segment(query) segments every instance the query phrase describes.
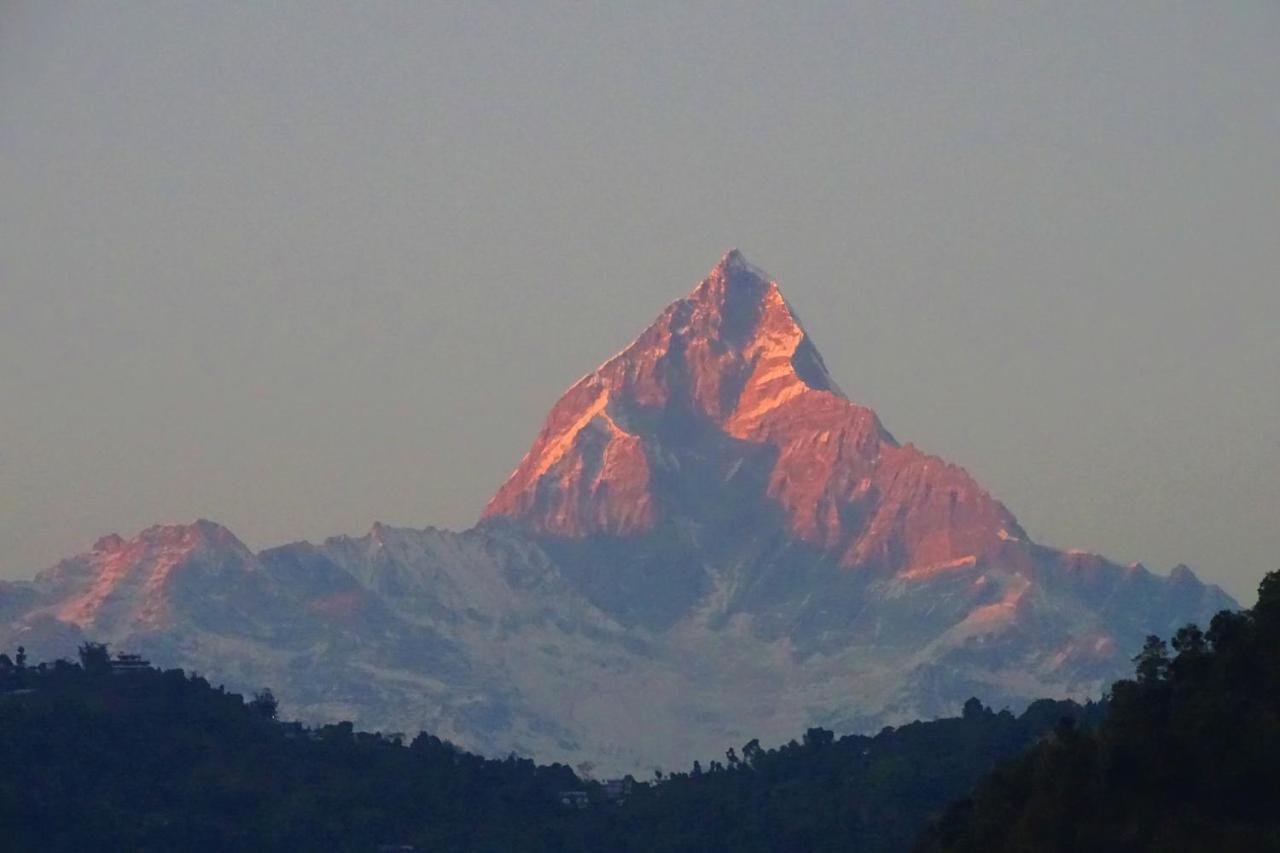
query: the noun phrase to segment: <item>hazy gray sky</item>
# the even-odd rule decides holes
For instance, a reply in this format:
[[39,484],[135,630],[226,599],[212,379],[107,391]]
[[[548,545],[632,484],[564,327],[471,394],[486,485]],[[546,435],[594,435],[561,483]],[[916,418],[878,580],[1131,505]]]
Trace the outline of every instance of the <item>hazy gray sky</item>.
[[1280,564],[1280,5],[1273,2],[833,6],[721,5],[188,3],[50,4],[0,3],[0,576],[26,576],[108,533],[203,516],[224,522],[254,547],[365,529],[371,522],[466,527],[527,448],[547,408],[568,384],[625,344],[733,245],[777,278],[848,394],[875,408],[894,435],[968,467],[1039,539],[1165,570],[1183,560],[1249,603],[1262,573]]

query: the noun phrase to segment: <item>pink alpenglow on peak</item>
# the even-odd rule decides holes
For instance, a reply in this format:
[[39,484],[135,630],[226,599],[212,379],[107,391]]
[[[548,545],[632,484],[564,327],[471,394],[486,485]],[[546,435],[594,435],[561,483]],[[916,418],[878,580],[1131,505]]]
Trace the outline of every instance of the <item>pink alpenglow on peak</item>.
[[60,602],[54,615],[61,621],[75,624],[83,629],[92,629],[106,622],[127,622],[138,628],[154,628],[166,619],[170,608],[173,579],[191,565],[211,561],[219,565],[247,565],[255,559],[251,551],[226,528],[213,522],[201,519],[189,524],[156,525],[127,540],[114,533],[101,537],[90,552],[65,560],[42,575],[38,582],[52,590],[62,586],[81,588],[77,594]]
[[836,556],[844,566],[890,568],[903,571],[941,565],[991,551],[1008,536],[1024,536],[1014,516],[958,468],[895,441],[872,410],[849,400],[830,374],[818,350],[777,285],[733,250],[684,298],[673,303],[630,346],[575,384],[553,407],[529,452],[486,507],[485,517],[508,516],[550,537],[627,536],[645,533],[688,515],[688,492],[710,489],[709,473],[722,478],[719,487],[741,499],[742,490],[758,489],[753,498],[776,510],[790,535]]

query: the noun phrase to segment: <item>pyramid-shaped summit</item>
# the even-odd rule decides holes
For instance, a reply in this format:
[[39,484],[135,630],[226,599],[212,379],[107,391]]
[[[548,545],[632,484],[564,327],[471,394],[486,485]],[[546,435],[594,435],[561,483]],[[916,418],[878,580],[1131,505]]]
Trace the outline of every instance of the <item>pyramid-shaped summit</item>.
[[894,440],[873,411],[849,400],[833,380],[818,351],[778,287],[734,249],[686,297],[671,304],[632,344],[576,383],[553,407],[528,454],[487,506],[485,517],[507,516],[551,537],[636,536],[665,526],[695,524],[722,528],[724,535],[760,534],[775,528],[848,566],[911,573],[975,559],[1026,537],[1012,514],[960,469]]

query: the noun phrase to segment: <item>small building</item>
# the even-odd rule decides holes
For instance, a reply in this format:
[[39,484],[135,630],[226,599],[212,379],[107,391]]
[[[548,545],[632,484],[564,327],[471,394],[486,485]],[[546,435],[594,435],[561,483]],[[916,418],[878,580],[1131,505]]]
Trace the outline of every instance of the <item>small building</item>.
[[589,805],[588,794],[584,791],[577,790],[573,791],[561,791],[558,796],[559,801],[562,805],[578,809],[585,809]]
[[112,675],[127,675],[149,670],[151,666],[150,662],[144,659],[141,655],[120,653],[110,663]]
[[602,784],[602,793],[604,798],[608,801],[618,803],[622,803],[631,792],[634,780],[630,775],[623,778],[607,780]]

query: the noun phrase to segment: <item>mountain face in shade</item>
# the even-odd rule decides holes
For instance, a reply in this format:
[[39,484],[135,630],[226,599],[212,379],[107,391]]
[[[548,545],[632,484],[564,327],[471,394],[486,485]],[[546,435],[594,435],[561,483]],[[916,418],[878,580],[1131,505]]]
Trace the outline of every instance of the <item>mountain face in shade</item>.
[[365,535],[252,551],[211,521],[152,528],[129,540],[114,536],[22,583],[0,583],[0,646],[26,645],[34,657],[74,654],[76,643],[94,638],[242,689],[274,688],[287,715],[318,723],[348,718],[362,728],[412,732],[422,728],[488,754],[523,753],[545,760],[591,761],[606,774],[686,766],[754,738],[774,743],[816,724],[851,733],[956,711],[968,696],[1015,709],[1041,696],[1087,698],[1124,673],[1147,633],[1166,634],[1236,603],[1180,565],[1167,578],[1083,552],[1065,552],[1033,543],[1011,513],[963,470],[895,440],[872,411],[844,395],[777,286],[733,251],[627,348],[571,387],[552,409],[527,455],[490,501],[478,526],[460,533],[375,526]]

